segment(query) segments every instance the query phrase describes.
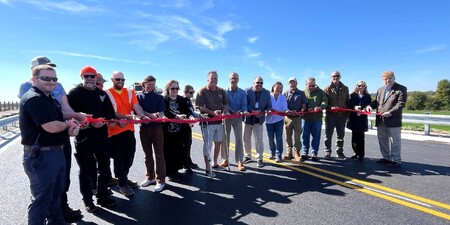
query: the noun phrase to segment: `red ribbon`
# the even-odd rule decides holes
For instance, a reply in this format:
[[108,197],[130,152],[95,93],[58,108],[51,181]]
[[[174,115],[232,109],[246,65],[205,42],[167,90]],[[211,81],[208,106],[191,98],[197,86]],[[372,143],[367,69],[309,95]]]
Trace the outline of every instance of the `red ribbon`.
[[[226,119],[239,118],[245,116],[253,116],[265,114],[269,115],[290,116],[299,116],[307,114],[316,113],[322,112],[322,110],[313,110],[309,111],[294,112],[289,114],[283,112],[276,111],[262,112],[253,112],[245,114],[228,114],[217,116],[210,118],[186,119],[171,119],[167,118],[149,119],[130,120],[128,119],[116,119],[108,120],[101,118],[94,118],[90,117],[86,118],[86,120],[81,123],[81,127],[85,126],[89,123],[111,123],[134,124],[147,123],[152,122],[163,123],[167,122],[182,123],[190,123],[205,122],[220,121]],[[326,111],[333,112],[353,112],[358,113],[364,115],[379,115],[379,113],[373,113],[365,111],[359,111],[350,109],[342,108],[335,109],[330,109]]]

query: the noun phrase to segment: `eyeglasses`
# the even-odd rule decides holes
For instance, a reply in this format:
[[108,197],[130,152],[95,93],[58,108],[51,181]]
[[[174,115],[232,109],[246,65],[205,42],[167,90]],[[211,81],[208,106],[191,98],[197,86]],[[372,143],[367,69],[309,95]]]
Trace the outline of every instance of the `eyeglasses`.
[[58,80],[59,79],[55,77],[41,76],[36,78],[38,78],[38,79],[49,82],[50,81],[57,82]]
[[316,87],[316,85],[307,85],[307,87]]
[[341,76],[339,75],[334,75],[331,77],[335,78],[339,78]]
[[365,87],[365,85],[357,85],[357,87]]
[[126,79],[120,78],[115,78],[114,80],[118,82],[121,81],[121,82],[125,82]]
[[84,75],[82,76],[86,79],[87,78],[91,78],[92,79],[96,78],[96,75]]
[[170,90],[179,90],[181,88],[177,87],[171,87]]
[[263,82],[256,82],[256,84],[261,84],[262,86]]
[[187,93],[194,94],[195,92],[195,91],[191,91]]

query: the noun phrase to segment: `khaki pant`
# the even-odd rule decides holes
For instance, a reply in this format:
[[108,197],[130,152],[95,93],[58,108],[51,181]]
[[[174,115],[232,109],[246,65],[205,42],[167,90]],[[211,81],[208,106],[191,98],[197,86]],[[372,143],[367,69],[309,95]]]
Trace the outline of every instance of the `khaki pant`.
[[262,160],[263,158],[264,145],[263,140],[263,126],[260,124],[256,124],[252,125],[248,124],[244,124],[244,148],[245,154],[244,152],[245,157],[251,158],[251,142],[252,132],[254,138],[256,150],[256,159],[258,160]]
[[302,132],[302,118],[298,116],[294,117],[290,117],[286,116],[284,120],[284,128],[286,136],[287,151],[286,155],[292,156],[292,151],[296,151],[298,153],[301,148],[302,144],[300,139]]

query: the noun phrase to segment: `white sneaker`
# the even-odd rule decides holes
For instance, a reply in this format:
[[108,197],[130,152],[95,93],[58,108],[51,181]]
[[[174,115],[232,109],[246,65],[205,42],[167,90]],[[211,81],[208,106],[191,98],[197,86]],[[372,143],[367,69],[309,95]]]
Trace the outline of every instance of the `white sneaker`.
[[153,179],[151,180],[147,179],[145,180],[141,183],[142,188],[143,187],[146,187],[157,182],[155,181],[157,180]]
[[165,187],[165,183],[159,183],[155,185],[154,192],[159,192],[163,191],[164,187]]

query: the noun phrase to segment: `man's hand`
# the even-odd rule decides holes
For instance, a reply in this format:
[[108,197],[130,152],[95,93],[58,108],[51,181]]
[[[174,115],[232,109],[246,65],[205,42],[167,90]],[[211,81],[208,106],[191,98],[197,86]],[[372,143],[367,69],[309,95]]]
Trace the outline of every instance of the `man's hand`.
[[388,118],[392,116],[393,115],[389,112],[384,112],[383,114],[382,112],[382,117]]

